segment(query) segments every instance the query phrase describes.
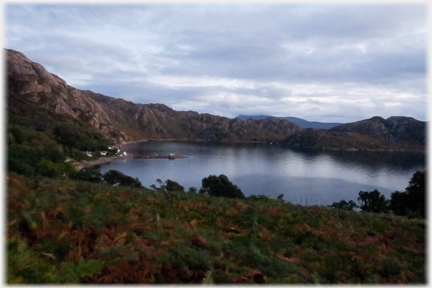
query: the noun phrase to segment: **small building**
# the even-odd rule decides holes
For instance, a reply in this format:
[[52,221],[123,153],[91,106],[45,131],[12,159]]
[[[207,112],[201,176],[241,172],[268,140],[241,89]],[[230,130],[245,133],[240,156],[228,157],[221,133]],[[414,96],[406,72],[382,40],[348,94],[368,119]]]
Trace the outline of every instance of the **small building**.
[[116,155],[123,157],[121,156],[127,156],[127,152],[124,151],[122,152],[119,150]]
[[90,157],[94,156],[93,155],[93,152],[87,151],[86,150],[86,155]]
[[107,152],[108,151],[100,151],[101,156],[106,156]]

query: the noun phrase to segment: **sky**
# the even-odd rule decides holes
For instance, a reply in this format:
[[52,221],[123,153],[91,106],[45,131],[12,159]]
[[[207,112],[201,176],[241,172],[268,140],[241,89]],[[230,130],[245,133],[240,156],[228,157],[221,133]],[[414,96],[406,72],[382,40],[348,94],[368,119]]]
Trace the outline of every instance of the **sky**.
[[76,4],[47,3],[43,4],[9,2],[4,5],[4,47],[22,52],[31,60],[42,65],[50,72],[59,76],[73,87],[139,103],[162,103],[176,110],[185,111],[189,110],[233,118],[239,115],[269,115],[281,117],[291,116],[313,121],[347,123],[374,117],[408,116],[424,121],[428,121],[427,52],[427,4],[403,4],[395,3],[373,4],[308,4],[276,3],[272,4],[220,3],[165,4],[134,3],[122,5],[112,3]]

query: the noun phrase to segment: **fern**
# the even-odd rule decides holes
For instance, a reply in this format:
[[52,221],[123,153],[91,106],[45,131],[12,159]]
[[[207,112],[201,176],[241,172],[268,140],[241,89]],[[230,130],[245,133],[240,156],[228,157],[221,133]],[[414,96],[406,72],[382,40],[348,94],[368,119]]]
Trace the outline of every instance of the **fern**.
[[208,270],[206,273],[204,278],[203,279],[202,285],[203,284],[210,285],[214,284],[213,278],[212,275],[212,270]]

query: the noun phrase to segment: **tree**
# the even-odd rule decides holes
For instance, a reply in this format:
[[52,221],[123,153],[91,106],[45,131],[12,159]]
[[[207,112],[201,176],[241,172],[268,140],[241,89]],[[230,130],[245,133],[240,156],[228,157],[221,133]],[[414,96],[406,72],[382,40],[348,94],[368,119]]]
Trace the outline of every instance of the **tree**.
[[347,202],[344,200],[343,200],[339,202],[333,202],[333,204],[332,205],[328,205],[328,207],[336,208],[340,210],[345,210],[352,211],[355,207],[359,207],[355,202],[351,200],[348,202]]
[[200,193],[207,193],[210,195],[218,197],[239,198],[245,198],[245,197],[241,190],[229,180],[227,176],[222,174],[218,176],[210,175],[202,179],[202,188],[200,189]]
[[384,212],[388,210],[388,202],[385,198],[385,196],[381,194],[378,190],[375,189],[374,191],[370,192],[364,191],[360,191],[359,194],[358,201],[360,205],[359,207],[364,211],[380,213],[380,212]]
[[281,202],[285,202],[283,198],[284,198],[284,194],[281,194],[277,196],[277,201]]
[[135,179],[120,172],[116,170],[110,170],[106,173],[105,173],[103,177],[105,182],[111,185],[117,185],[131,187],[141,188],[142,186],[141,182],[136,178]]
[[409,201],[408,193],[396,191],[391,194],[390,207],[390,209],[397,215],[406,215],[408,214],[410,210],[408,205]]
[[195,187],[190,187],[188,193],[196,194],[197,190],[197,188]]
[[417,171],[410,180],[409,185],[406,189],[409,199],[409,209],[412,211],[418,211],[423,218],[425,217],[425,213],[426,191],[426,171]]
[[184,192],[184,187],[177,182],[169,179],[168,178],[165,182],[164,186],[163,184],[165,190],[168,191],[175,191]]
[[157,190],[168,191],[168,192],[173,191],[185,192],[184,191],[184,187],[177,182],[172,180],[168,179],[164,182],[160,179],[155,180],[159,183],[160,187],[161,188],[157,188],[155,185],[151,185],[150,187]]
[[395,214],[400,215],[419,217],[425,218],[426,189],[426,171],[416,171],[413,175],[405,192],[401,192],[397,191],[391,194],[390,208]]

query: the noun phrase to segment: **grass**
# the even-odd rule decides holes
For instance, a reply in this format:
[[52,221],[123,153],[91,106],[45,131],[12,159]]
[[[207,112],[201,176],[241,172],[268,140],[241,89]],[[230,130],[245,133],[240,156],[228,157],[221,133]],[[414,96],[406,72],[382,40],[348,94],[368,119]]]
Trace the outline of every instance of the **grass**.
[[10,172],[7,182],[7,283],[14,283],[224,283],[290,283],[311,284],[361,283],[386,284],[426,284],[425,265],[425,220],[375,213],[344,211],[319,206],[305,207],[270,199],[237,199],[219,198],[201,194],[170,192],[173,196],[168,198],[166,192],[135,188],[115,187],[87,182],[42,178],[31,179]]

